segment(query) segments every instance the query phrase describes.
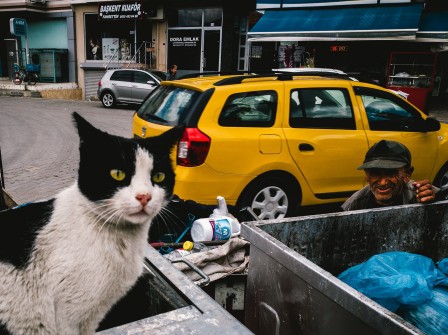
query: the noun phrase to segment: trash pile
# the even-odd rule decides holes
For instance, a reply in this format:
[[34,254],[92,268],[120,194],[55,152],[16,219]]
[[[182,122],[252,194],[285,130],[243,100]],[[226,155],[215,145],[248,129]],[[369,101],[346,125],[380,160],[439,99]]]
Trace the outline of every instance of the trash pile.
[[365,262],[350,268],[341,273],[338,278],[389,310],[397,314],[429,335],[444,334],[448,328],[448,257],[435,264],[430,258],[420,255],[398,251],[396,252],[388,252],[376,255]]
[[[176,209],[189,209],[187,224],[183,226],[183,231],[169,231],[162,234],[159,228],[155,233],[157,240],[149,243],[154,247],[175,266],[182,271],[194,282],[199,282],[201,275],[189,263],[196,267],[213,281],[227,276],[234,273],[243,273],[247,271],[249,259],[248,253],[249,242],[239,237],[241,230],[241,225],[236,217],[230,213],[225,200],[222,196],[217,196],[217,207],[212,208],[208,206],[186,201],[178,203]],[[209,217],[198,217],[197,213],[202,214],[208,211]],[[176,214],[176,210],[171,210],[172,214]],[[162,222],[167,226],[171,223]],[[196,212],[195,215],[189,212]],[[183,263],[178,260],[185,260]]]

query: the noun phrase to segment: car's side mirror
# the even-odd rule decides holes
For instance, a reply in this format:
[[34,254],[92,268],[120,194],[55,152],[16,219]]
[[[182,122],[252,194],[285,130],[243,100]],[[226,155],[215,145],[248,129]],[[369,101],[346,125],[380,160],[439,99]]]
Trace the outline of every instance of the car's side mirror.
[[147,82],[148,85],[156,86],[158,84],[154,81],[150,80],[148,81]]
[[441,126],[439,121],[433,118],[429,117],[425,120],[424,125],[423,133],[424,132],[429,132],[436,131],[440,130]]

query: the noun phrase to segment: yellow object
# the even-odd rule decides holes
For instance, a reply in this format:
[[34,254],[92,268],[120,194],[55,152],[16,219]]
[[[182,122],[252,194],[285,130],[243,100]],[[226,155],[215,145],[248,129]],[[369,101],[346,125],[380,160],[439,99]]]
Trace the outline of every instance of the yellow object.
[[250,207],[260,219],[276,219],[297,214],[300,206],[340,203],[365,185],[365,172],[356,168],[362,164],[368,148],[382,139],[395,140],[407,146],[411,152],[414,171],[412,178],[416,180],[427,179],[437,184],[448,180],[448,125],[442,124],[439,130],[436,120],[428,120],[425,114],[394,92],[379,86],[354,80],[338,71],[307,68],[280,75],[252,76],[204,76],[164,82],[149,96],[133,117],[133,137],[149,137],[158,135],[177,125],[185,125],[186,129],[177,149],[172,151],[176,176],[174,193],[182,199],[195,201],[201,204],[214,205],[218,194],[224,197],[228,205],[236,205],[240,208]]
[[194,245],[194,243],[190,241],[185,241],[183,244],[183,249],[187,251],[191,251],[193,249]]

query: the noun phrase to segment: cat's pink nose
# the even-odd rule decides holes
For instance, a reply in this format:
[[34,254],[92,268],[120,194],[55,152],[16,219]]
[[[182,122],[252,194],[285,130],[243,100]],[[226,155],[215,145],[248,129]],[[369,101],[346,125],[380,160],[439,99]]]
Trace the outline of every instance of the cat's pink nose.
[[136,197],[136,199],[143,205],[141,206],[145,206],[151,199],[151,195],[149,194],[138,194]]

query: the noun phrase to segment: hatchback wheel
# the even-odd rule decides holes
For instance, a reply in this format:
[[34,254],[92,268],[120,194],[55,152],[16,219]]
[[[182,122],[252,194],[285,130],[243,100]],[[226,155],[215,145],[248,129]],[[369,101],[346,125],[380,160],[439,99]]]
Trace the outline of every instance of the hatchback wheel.
[[297,206],[299,202],[299,191],[296,185],[280,178],[272,177],[255,180],[247,187],[240,199],[238,206],[241,208],[250,207],[260,220],[275,219],[280,219],[295,214]]
[[101,101],[104,107],[109,108],[113,107],[115,104],[115,99],[114,95],[110,92],[104,92],[101,97]]

